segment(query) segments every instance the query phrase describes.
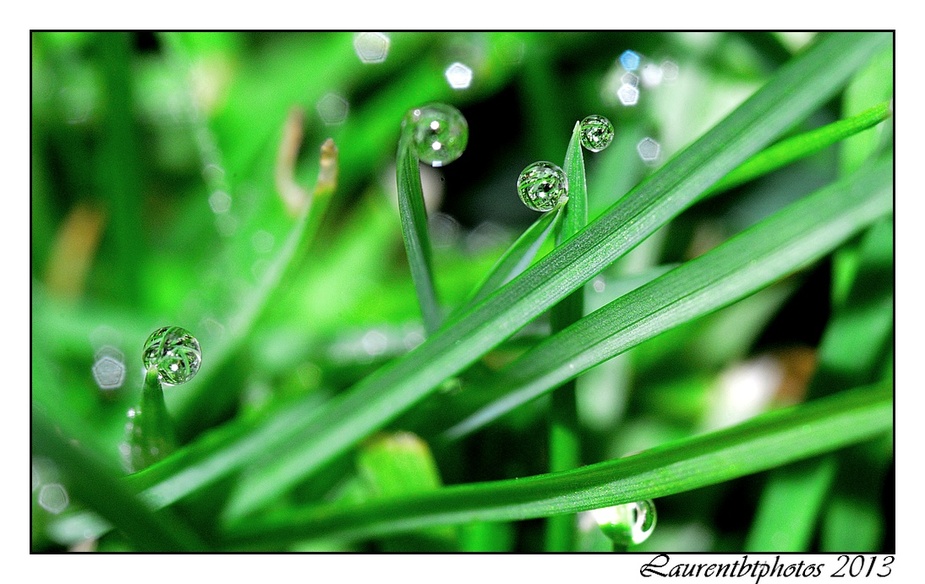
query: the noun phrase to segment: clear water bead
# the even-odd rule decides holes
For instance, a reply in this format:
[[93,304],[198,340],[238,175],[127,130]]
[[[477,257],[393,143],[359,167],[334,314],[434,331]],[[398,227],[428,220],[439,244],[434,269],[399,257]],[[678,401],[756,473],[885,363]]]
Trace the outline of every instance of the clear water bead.
[[616,544],[622,546],[642,543],[650,536],[655,527],[657,517],[654,503],[651,499],[632,503],[599,509],[592,511],[593,516],[604,533]]
[[559,166],[547,161],[539,161],[528,165],[521,173],[517,181],[517,188],[519,196],[527,207],[536,211],[545,212],[552,210],[564,204],[568,199],[568,182],[566,174]]
[[599,152],[609,146],[613,139],[615,134],[614,128],[612,124],[606,117],[594,114],[586,117],[580,122],[581,142],[583,147],[592,152]]
[[417,153],[419,160],[435,167],[441,167],[459,158],[465,149],[468,141],[468,125],[462,113],[454,107],[443,103],[433,103],[411,110],[407,113],[402,123],[403,132],[409,132]]
[[146,369],[156,368],[161,382],[166,385],[176,385],[184,383],[193,378],[200,368],[201,362],[201,350],[198,340],[188,331],[180,327],[171,326],[160,328],[153,332],[146,341],[143,351],[143,362]]

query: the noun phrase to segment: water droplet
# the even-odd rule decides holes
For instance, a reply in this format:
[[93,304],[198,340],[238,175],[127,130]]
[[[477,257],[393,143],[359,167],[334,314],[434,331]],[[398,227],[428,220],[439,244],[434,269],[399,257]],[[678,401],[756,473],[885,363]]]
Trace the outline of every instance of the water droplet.
[[517,181],[517,188],[519,196],[527,207],[536,211],[544,212],[552,210],[565,203],[568,199],[568,181],[564,171],[558,166],[550,162],[540,161],[528,165],[522,172]]
[[409,111],[402,123],[403,131],[408,132],[414,144],[419,160],[435,167],[441,167],[452,162],[461,156],[466,147],[468,139],[468,124],[460,111],[452,106],[440,103],[432,103]]
[[143,353],[143,362],[146,369],[157,368],[159,378],[163,384],[172,386],[187,382],[198,372],[201,362],[201,350],[198,340],[182,327],[171,326],[160,328],[150,335],[144,346]]
[[651,499],[632,503],[597,509],[591,512],[603,532],[613,541],[616,546],[626,547],[632,544],[639,544],[648,539],[654,529],[657,517],[654,503]]
[[613,139],[615,132],[612,123],[605,117],[595,114],[588,116],[582,120],[580,125],[581,137],[581,143],[583,147],[592,152],[599,152],[609,146]]

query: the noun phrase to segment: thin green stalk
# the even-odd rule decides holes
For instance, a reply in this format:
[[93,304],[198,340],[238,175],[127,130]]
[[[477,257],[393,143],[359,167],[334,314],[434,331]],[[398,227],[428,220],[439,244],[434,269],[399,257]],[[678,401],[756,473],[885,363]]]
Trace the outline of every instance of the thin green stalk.
[[428,223],[420,175],[419,162],[410,133],[403,132],[399,142],[397,169],[397,184],[399,209],[402,226],[402,233],[412,277],[422,313],[425,329],[430,335],[439,328],[443,318],[434,284],[432,265],[432,254],[428,228]]
[[786,166],[796,161],[807,157],[863,131],[874,127],[892,116],[892,101],[879,104],[857,115],[784,140],[762,151],[749,159],[717,183],[704,194],[705,198],[715,195]]
[[141,400],[138,406],[129,411],[129,419],[127,425],[126,445],[128,449],[128,461],[132,471],[139,471],[165,458],[174,451],[176,444],[174,428],[165,404],[164,395],[157,368],[151,367],[145,374]]
[[[575,380],[569,380],[552,393],[550,413],[549,440],[549,471],[554,472],[575,468],[581,464],[580,425],[578,419]],[[587,190],[584,161],[581,143],[581,132],[580,121],[574,125],[563,168],[569,181],[568,200],[564,210],[565,215],[557,234],[557,245],[560,245],[584,228],[587,223]],[[545,550],[550,551],[571,551],[574,544],[575,518],[569,514],[551,517],[547,520]],[[551,310],[551,321],[553,334],[563,330],[581,318],[584,313],[584,289],[579,287]]]
[[680,493],[741,477],[844,447],[891,431],[893,419],[892,387],[888,384],[853,390],[783,410],[767,413],[732,428],[693,437],[630,456],[562,472],[500,481],[453,486],[413,496],[371,502],[351,507],[326,505],[282,509],[240,522],[226,532],[225,546],[230,549],[258,542],[268,548],[296,540],[330,537],[352,539],[475,521],[512,521],[583,511]]

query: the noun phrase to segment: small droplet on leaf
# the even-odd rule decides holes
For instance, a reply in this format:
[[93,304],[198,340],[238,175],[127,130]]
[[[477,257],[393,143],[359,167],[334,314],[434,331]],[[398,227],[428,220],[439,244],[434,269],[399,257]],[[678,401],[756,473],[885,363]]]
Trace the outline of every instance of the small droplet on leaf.
[[187,330],[177,326],[161,327],[150,335],[145,343],[143,351],[143,361],[145,369],[156,368],[161,383],[170,386],[185,383],[195,376],[201,366],[201,350],[198,340]]
[[535,211],[546,212],[555,209],[565,203],[568,199],[568,182],[566,174],[559,166],[547,161],[538,161],[527,166],[521,173],[517,181],[517,188],[519,196],[526,206]]
[[459,158],[465,149],[468,141],[468,125],[462,113],[454,107],[443,103],[433,103],[408,111],[402,123],[402,132],[408,132],[420,161],[435,167],[442,167]]
[[656,523],[656,510],[653,500],[645,500],[631,503],[598,509],[591,512],[604,534],[614,542],[615,546],[623,547],[644,542],[651,535]]
[[599,152],[609,146],[614,138],[615,132],[612,123],[604,116],[594,114],[586,117],[580,122],[581,142],[583,147],[592,152]]

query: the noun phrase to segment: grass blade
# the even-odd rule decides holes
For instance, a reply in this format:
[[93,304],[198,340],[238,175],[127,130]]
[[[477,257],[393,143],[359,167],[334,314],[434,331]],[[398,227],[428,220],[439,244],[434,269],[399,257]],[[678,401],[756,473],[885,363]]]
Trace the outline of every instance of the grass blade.
[[168,511],[162,511],[156,514],[121,482],[114,478],[120,473],[76,445],[58,431],[53,423],[41,409],[32,408],[32,439],[33,455],[50,457],[69,477],[68,485],[74,496],[125,534],[142,551],[184,551],[203,550],[205,546],[185,523]]
[[[581,464],[580,426],[578,420],[575,383],[573,379],[565,383],[553,393],[550,407],[549,444],[549,471],[554,472],[575,468]],[[569,184],[568,202],[565,207],[565,217],[557,234],[557,244],[561,244],[580,231],[587,224],[588,204],[586,176],[581,141],[581,123],[576,122],[566,153],[564,168]],[[571,551],[574,543],[574,517],[563,515],[549,518],[547,522],[545,547],[546,551]],[[550,316],[553,333],[562,330],[581,318],[584,314],[584,290],[580,288],[570,294],[552,309]]]
[[730,189],[823,150],[832,145],[878,125],[892,116],[892,102],[884,102],[857,115],[787,139],[766,149],[749,159],[713,186],[704,196],[709,197]]
[[563,214],[562,209],[553,212],[545,213],[538,219],[508,248],[473,292],[469,299],[461,305],[454,315],[454,319],[463,312],[472,308],[489,295],[521,273],[530,266],[543,244],[559,223]]
[[752,293],[820,257],[862,228],[891,210],[892,178],[892,159],[884,159],[877,167],[830,186],[792,205],[713,250],[597,310],[569,328],[539,344],[506,367],[491,383],[505,395],[451,428],[443,436],[448,439],[456,439],[480,427],[500,415],[540,395],[566,380],[676,325],[712,311]]
[[432,333],[438,329],[443,318],[435,290],[432,269],[432,253],[428,230],[427,214],[424,201],[418,158],[415,153],[411,136],[404,133],[399,142],[397,169],[397,186],[400,216],[402,225],[402,233],[412,277],[421,309],[425,328],[428,333]]
[[893,417],[892,387],[882,385],[854,390],[787,409],[770,412],[731,428],[683,440],[627,457],[563,472],[509,480],[448,487],[429,493],[346,508],[324,506],[285,510],[243,522],[227,532],[227,545],[232,548],[239,542],[263,541],[267,545],[299,538],[341,537],[356,538],[463,522],[521,520],[587,510],[679,493],[744,476],[843,447],[890,431]]
[[837,33],[821,36],[818,43],[780,70],[768,83],[719,124],[669,162],[568,241],[460,318],[454,326],[438,332],[408,355],[385,366],[327,404],[321,416],[303,424],[292,447],[240,484],[227,509],[226,520],[242,517],[272,500],[430,393],[446,378],[457,373],[590,279],[688,206],[707,188],[831,97],[871,53],[890,41],[890,34]]

